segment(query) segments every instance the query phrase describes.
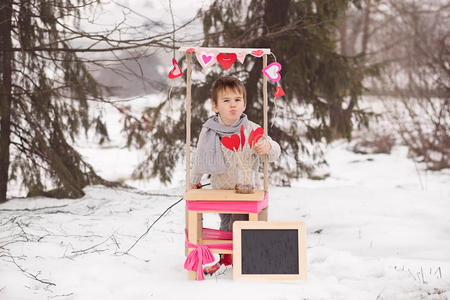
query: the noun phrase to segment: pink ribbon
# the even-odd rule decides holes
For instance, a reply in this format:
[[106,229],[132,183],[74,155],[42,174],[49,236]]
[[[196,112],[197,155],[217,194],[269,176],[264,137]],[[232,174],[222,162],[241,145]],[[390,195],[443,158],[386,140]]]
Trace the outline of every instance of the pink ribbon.
[[[234,245],[231,243],[216,244],[198,245],[189,242],[187,236],[187,232],[185,229],[186,244],[188,248],[196,248],[192,251],[191,251],[187,257],[184,265],[184,269],[198,272],[197,273],[197,280],[204,280],[203,265],[209,263],[214,262],[214,257],[210,249],[211,248],[217,249],[232,250]],[[214,232],[217,234],[223,233],[227,238],[230,237],[230,232],[222,232],[218,230],[208,229],[206,231],[210,234]]]
[[190,246],[195,246],[194,250],[190,252],[186,259],[184,266],[185,269],[195,271],[197,272],[197,280],[204,280],[203,270],[202,266],[209,263],[214,262],[214,257],[207,245],[201,245],[199,246],[189,243]]

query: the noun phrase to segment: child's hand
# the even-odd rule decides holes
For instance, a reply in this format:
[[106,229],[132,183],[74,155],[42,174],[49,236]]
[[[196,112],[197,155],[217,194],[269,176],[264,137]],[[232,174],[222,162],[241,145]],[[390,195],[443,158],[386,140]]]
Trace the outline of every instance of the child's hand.
[[193,184],[191,183],[190,187],[192,188],[190,189],[201,189],[202,188],[202,184],[201,183]]
[[254,149],[256,153],[256,154],[261,155],[267,154],[271,149],[272,147],[270,143],[266,140],[265,139],[261,139],[254,145]]

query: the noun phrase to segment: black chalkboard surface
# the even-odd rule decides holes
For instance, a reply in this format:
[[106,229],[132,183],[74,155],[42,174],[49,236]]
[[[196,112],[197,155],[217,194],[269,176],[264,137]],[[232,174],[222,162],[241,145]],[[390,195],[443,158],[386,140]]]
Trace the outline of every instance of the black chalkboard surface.
[[241,244],[242,262],[242,274],[299,274],[299,268],[298,230],[282,230],[270,229],[264,230],[252,229],[242,230],[241,236],[242,240]]
[[233,224],[233,279],[306,279],[306,240],[304,222],[274,222],[252,221],[240,221]]

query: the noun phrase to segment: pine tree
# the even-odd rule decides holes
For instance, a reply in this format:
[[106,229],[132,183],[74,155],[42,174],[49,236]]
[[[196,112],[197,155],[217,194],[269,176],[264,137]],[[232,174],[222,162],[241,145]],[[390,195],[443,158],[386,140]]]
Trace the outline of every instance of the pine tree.
[[[308,146],[317,141],[330,141],[338,136],[350,139],[352,129],[355,125],[367,123],[367,115],[357,107],[358,101],[364,89],[362,81],[367,74],[376,74],[375,70],[363,68],[361,57],[349,57],[338,54],[333,36],[339,16],[352,4],[359,5],[359,1],[341,0],[336,1],[312,0],[297,1],[289,0],[235,0],[231,1],[214,1],[207,11],[202,12],[205,41],[202,46],[240,48],[270,48],[283,67],[281,84],[286,93],[285,97],[278,100],[283,108],[268,133],[280,143],[282,150],[282,158],[272,170],[282,182],[289,182],[289,178],[297,177],[312,171],[312,166],[302,162],[300,156],[305,153],[320,162],[324,162],[320,154]],[[136,177],[158,176],[164,181],[170,181],[175,161],[183,155],[183,147],[185,114],[182,105],[176,107],[171,100],[148,110],[154,120],[164,120],[164,124],[155,128],[151,143],[152,153],[144,163],[135,170]],[[262,62],[248,57],[242,65],[236,62],[232,68],[226,72],[218,67],[205,74],[205,79],[193,81],[192,130],[195,144],[202,122],[208,118],[205,104],[208,100],[211,83],[219,76],[225,74],[233,75],[243,80],[247,90],[247,114],[251,120],[262,123]],[[169,108],[169,102],[172,108],[181,109],[181,117],[177,120],[167,119],[167,114],[162,113]],[[269,120],[273,119],[275,110],[272,104],[269,110]],[[273,95],[276,86],[270,85],[269,96]],[[161,145],[170,145],[168,151],[161,151]],[[311,113],[302,115],[300,108]],[[194,63],[196,70],[202,72],[198,64]],[[184,88],[177,92],[182,97]],[[274,59],[269,56],[269,63]]]
[[[114,37],[119,28],[110,31],[87,33],[80,28],[81,12],[89,13],[89,8],[93,5],[101,5],[100,1],[76,0],[2,0],[0,4],[0,74],[2,82],[0,86],[0,202],[6,201],[7,185],[9,180],[22,180],[30,195],[44,194],[49,196],[74,198],[84,196],[82,188],[89,184],[113,184],[102,179],[72,146],[77,136],[93,127],[101,142],[108,139],[108,133],[103,120],[89,113],[89,103],[96,101],[107,101],[102,95],[104,88],[91,76],[86,63],[93,60],[79,55],[91,52],[107,52],[123,50],[149,49],[149,46],[169,47],[165,42],[168,38],[168,34],[160,33],[150,37],[147,28],[145,36],[123,40]],[[144,131],[143,125],[140,121],[137,127],[125,128],[126,132]],[[85,43],[74,47],[72,42],[81,40]],[[50,185],[55,189],[48,193],[43,193]],[[127,120],[133,119],[127,115]]]

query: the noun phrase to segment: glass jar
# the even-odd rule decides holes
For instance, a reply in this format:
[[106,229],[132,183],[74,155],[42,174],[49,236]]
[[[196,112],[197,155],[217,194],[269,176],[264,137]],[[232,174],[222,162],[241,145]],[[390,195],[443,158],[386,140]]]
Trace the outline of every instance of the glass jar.
[[237,176],[237,182],[235,186],[235,191],[236,193],[245,194],[249,194],[253,193],[256,187],[255,186],[255,178],[256,172],[253,167],[253,166],[255,162],[248,161],[243,164],[245,168],[240,167]]

